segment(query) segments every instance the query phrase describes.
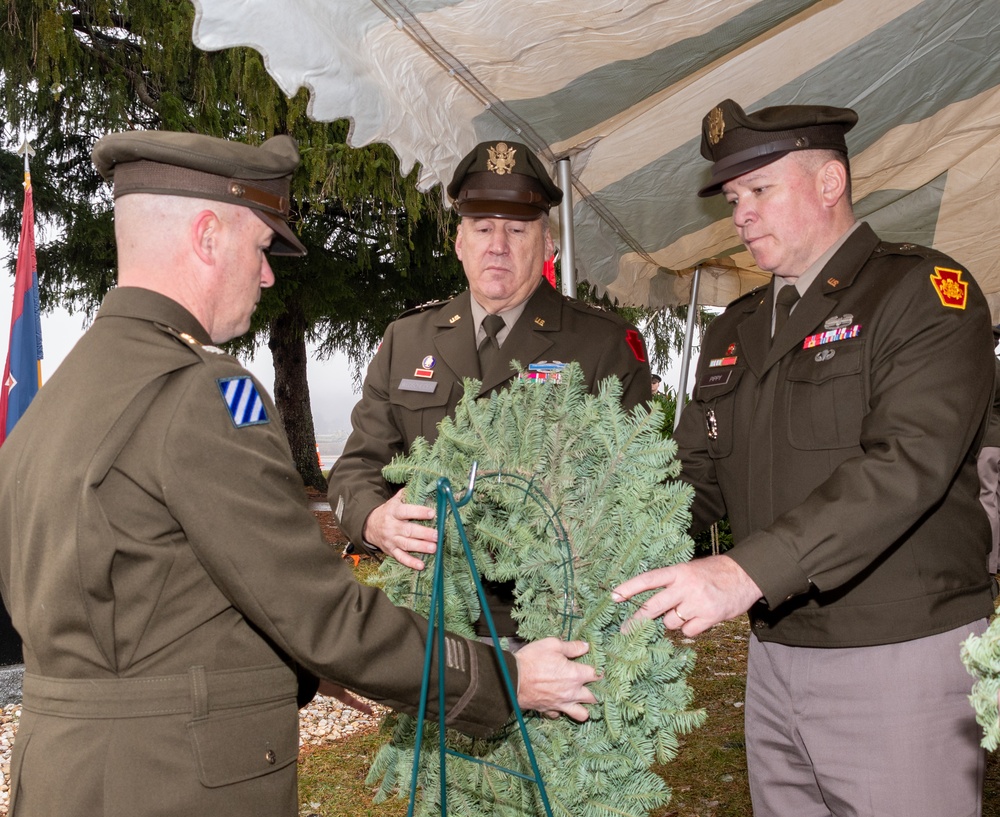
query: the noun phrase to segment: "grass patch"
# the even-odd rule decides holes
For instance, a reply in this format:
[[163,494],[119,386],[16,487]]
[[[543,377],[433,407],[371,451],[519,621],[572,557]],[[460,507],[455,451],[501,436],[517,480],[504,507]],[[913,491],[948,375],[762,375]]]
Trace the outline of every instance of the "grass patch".
[[721,624],[693,641],[699,658],[689,680],[695,692],[695,704],[708,712],[705,724],[683,739],[677,758],[656,770],[672,789],[673,795],[670,804],[655,813],[656,817],[744,817],[751,813],[743,730],[743,700],[749,628],[745,619]]
[[389,738],[378,729],[365,733],[356,733],[338,741],[331,747],[314,748],[304,747],[299,758],[299,789],[300,815],[317,815],[321,817],[403,817],[407,810],[407,801],[395,800],[377,805],[373,803],[373,789],[364,783],[368,770],[379,748]]

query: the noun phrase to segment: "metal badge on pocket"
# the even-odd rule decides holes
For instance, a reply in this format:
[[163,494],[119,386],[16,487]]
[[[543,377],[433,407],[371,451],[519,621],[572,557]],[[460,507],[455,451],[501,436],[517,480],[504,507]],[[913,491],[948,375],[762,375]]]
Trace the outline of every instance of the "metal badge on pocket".
[[705,414],[706,427],[708,439],[715,440],[718,438],[718,426],[716,416],[713,409],[708,409]]

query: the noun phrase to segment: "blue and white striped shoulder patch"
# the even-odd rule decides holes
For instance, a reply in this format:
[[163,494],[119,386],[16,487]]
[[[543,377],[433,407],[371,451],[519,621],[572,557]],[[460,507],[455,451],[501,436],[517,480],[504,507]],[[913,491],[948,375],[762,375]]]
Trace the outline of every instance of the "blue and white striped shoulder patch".
[[253,425],[267,424],[269,420],[265,407],[256,386],[251,377],[246,376],[227,378],[219,378],[217,382],[224,402],[236,428],[241,428]]

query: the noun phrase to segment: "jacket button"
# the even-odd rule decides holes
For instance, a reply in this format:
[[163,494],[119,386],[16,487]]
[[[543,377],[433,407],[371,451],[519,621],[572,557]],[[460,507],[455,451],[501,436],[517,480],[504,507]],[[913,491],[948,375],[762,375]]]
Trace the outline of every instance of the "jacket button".
[[273,749],[268,749],[265,755],[265,758],[268,764],[273,765],[276,763],[276,755]]

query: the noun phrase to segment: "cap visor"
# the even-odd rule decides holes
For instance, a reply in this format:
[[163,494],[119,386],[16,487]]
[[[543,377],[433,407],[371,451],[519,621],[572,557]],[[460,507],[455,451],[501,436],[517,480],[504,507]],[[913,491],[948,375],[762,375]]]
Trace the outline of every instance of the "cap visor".
[[307,254],[307,249],[299,240],[285,220],[275,215],[256,209],[252,209],[255,214],[276,232],[268,251],[270,255],[295,256],[303,256]]
[[722,186],[727,182],[753,170],[758,169],[776,161],[792,151],[784,151],[759,156],[729,167],[718,173],[713,173],[710,183],[698,191],[698,197],[710,197],[722,193]]
[[499,218],[525,221],[536,220],[545,214],[547,210],[532,206],[515,202],[493,201],[482,201],[474,200],[462,202],[457,208],[459,216],[473,218]]

